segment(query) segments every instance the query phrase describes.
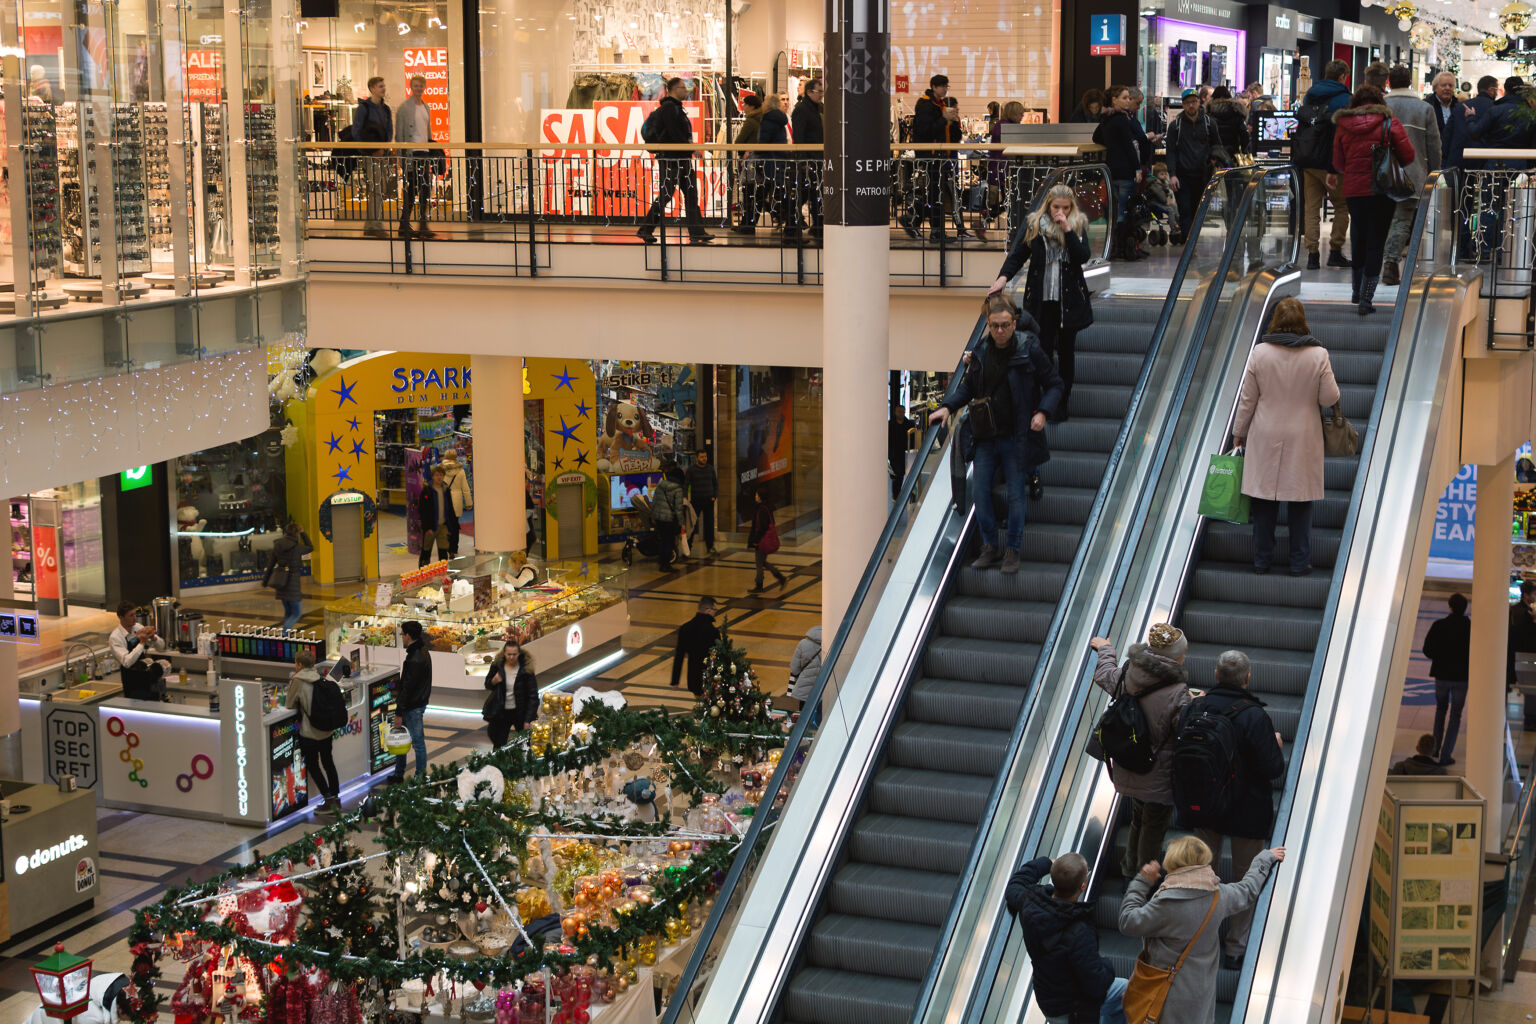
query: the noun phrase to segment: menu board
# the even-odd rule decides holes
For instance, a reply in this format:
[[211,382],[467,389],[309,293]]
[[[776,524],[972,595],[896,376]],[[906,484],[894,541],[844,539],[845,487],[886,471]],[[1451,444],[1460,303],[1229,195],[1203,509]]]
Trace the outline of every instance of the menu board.
[[307,789],[301,753],[298,744],[300,718],[296,713],[270,723],[268,740],[272,819],[274,821],[304,808],[307,804]]
[[1399,805],[1398,872],[1399,900],[1396,907],[1397,943],[1396,977],[1401,979],[1471,977],[1476,976],[1483,853],[1483,806],[1479,803],[1432,805]]
[[370,772],[378,772],[393,764],[396,756],[385,751],[383,744],[385,734],[389,731],[395,712],[395,689],[398,679],[397,673],[380,680],[371,681],[368,685],[369,767]]

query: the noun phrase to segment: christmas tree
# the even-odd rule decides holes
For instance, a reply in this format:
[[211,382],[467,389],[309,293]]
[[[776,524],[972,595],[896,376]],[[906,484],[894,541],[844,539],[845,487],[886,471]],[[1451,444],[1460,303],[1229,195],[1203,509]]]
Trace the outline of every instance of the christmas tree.
[[705,665],[703,691],[700,697],[697,714],[701,717],[719,718],[742,723],[768,723],[772,706],[771,698],[758,689],[756,676],[744,650],[733,644],[726,629],[722,629]]
[[297,935],[298,943],[324,948],[341,949],[350,954],[364,956],[381,952],[381,945],[386,939],[393,945],[394,934],[380,931],[379,906],[375,893],[373,880],[369,878],[364,864],[350,862],[359,860],[362,855],[357,847],[343,837],[333,840],[331,845],[319,858],[324,865],[348,865],[302,881],[306,891],[306,918]]

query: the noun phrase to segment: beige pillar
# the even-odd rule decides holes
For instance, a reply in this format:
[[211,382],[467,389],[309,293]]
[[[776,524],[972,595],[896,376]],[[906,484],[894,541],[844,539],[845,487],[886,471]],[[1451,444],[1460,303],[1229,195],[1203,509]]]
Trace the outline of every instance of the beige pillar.
[[1485,829],[1486,850],[1498,851],[1502,830],[1496,827],[1501,818],[1502,770],[1506,721],[1506,660],[1508,625],[1508,586],[1511,568],[1511,542],[1509,526],[1512,510],[1515,456],[1511,454],[1501,464],[1478,465],[1473,575],[1470,612],[1471,624],[1468,695],[1464,713],[1466,725],[1466,744],[1457,748],[1464,758],[1466,779],[1487,799],[1487,821],[1494,825]]
[[475,545],[477,551],[514,551],[526,548],[527,539],[524,419],[523,360],[520,356],[471,356],[473,431],[473,469]]

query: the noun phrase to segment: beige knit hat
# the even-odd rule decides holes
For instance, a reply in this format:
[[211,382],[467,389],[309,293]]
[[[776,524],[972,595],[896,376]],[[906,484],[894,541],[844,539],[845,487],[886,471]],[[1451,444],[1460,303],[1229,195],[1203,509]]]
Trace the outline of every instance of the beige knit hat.
[[1188,642],[1184,632],[1169,623],[1157,623],[1150,627],[1147,636],[1147,645],[1156,653],[1174,660],[1182,660],[1188,649]]

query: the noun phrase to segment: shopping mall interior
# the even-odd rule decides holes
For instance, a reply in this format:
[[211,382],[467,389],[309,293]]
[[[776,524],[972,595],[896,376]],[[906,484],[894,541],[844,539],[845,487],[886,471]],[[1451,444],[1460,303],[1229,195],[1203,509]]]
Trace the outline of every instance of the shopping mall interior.
[[[450,1024],[864,1024],[1160,1020],[1168,1023],[1528,1021],[1536,1008],[1536,220],[1533,8],[1522,2],[1371,0],[927,3],[254,0],[239,4],[18,0],[0,20],[0,479],[10,514],[11,572],[0,575],[0,1024]],[[1389,140],[1350,151],[1343,119],[1313,113],[1319,83]],[[1210,124],[1211,143],[1188,170],[1178,126]]]

